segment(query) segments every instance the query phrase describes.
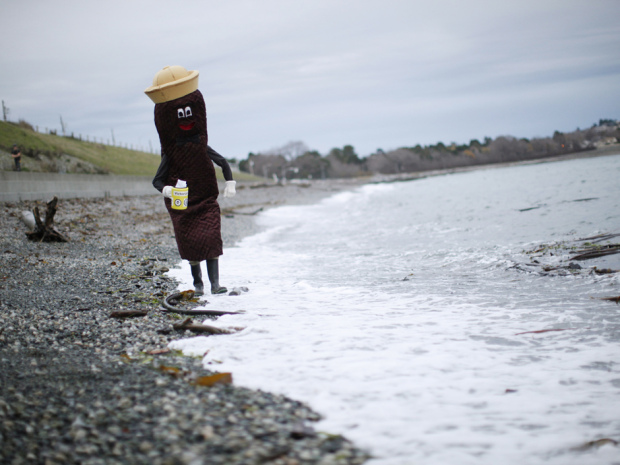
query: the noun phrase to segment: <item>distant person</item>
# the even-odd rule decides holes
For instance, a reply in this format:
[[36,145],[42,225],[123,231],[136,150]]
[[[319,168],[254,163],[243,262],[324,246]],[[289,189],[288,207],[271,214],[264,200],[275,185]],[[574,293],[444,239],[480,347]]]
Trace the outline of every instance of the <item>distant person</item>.
[[15,171],[21,171],[21,163],[20,165],[21,159],[21,152],[19,149],[17,144],[14,144],[11,152],[11,156],[13,157],[15,165]]

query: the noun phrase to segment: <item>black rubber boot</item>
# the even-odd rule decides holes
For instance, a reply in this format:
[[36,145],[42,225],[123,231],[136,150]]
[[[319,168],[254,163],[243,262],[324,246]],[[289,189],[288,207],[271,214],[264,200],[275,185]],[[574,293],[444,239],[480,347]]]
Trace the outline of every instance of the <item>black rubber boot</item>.
[[227,292],[227,288],[219,286],[219,268],[218,259],[207,259],[206,263],[209,280],[211,284],[211,294],[221,294]]
[[193,284],[195,289],[195,296],[200,296],[204,295],[204,287],[202,279],[202,275],[200,265],[200,263],[191,266],[191,272],[194,280]]

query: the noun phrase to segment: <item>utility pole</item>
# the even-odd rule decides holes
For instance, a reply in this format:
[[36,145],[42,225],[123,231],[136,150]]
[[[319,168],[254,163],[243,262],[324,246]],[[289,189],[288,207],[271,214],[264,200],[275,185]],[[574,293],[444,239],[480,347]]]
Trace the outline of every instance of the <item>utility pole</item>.
[[60,116],[60,122],[63,135],[64,137],[66,134],[66,126],[62,118],[62,116]]
[[2,100],[3,117],[5,122],[9,121],[8,120],[8,115],[10,111],[11,110],[7,107],[6,106],[4,100]]
[[111,129],[112,141],[112,145],[115,146],[116,146],[114,134],[113,128]]

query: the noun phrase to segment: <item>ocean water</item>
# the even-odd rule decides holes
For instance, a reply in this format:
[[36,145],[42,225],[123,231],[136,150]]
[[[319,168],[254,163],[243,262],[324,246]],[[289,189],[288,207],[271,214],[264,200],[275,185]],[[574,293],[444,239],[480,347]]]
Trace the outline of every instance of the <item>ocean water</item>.
[[[209,296],[205,308],[247,311],[243,314],[218,318],[216,326],[246,328],[234,335],[190,338],[172,343],[172,347],[203,356],[208,368],[232,372],[235,384],[280,393],[305,402],[325,417],[315,429],[344,435],[372,453],[371,465],[448,464],[620,464],[620,448],[609,444],[578,451],[585,443],[606,437],[620,442],[620,306],[594,298],[620,295],[620,278],[615,274],[542,275],[514,265],[530,262],[525,252],[543,244],[620,231],[620,155],[596,158],[488,169],[399,183],[366,185],[310,206],[288,206],[267,210],[258,219],[265,231],[242,241],[237,247],[226,249],[219,262],[222,285],[248,287],[250,291],[238,297]],[[189,265],[170,273],[182,281],[181,288],[191,287]],[[543,329],[565,329],[557,332],[532,333]]]

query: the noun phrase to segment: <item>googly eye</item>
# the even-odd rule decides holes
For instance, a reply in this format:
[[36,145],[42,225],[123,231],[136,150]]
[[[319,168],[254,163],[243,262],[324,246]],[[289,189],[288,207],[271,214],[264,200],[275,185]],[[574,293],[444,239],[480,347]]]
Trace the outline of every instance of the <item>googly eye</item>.
[[185,112],[183,108],[178,108],[177,110],[177,114],[179,119],[181,118],[185,118]]
[[192,112],[191,107],[187,106],[185,109],[185,116],[189,118],[190,117],[192,116]]

